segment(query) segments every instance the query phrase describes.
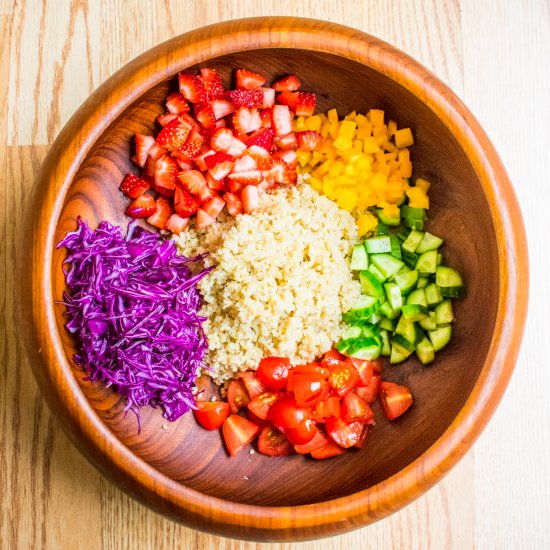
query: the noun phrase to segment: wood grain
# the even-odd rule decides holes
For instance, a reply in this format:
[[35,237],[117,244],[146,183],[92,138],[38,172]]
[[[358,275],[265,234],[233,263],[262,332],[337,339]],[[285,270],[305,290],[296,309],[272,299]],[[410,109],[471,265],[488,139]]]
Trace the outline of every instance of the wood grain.
[[[550,381],[543,352],[549,326],[545,308],[550,301],[547,246],[548,220],[544,205],[549,198],[545,175],[550,171],[545,138],[550,119],[549,77],[544,68],[549,51],[550,22],[548,1],[531,1],[501,4],[485,1],[408,2],[278,2],[267,0],[252,4],[245,2],[126,2],[110,0],[99,2],[13,2],[0,1],[0,139],[0,229],[5,237],[0,244],[0,303],[3,307],[0,319],[0,415],[0,548],[257,548],[265,545],[233,541],[183,528],[137,504],[107,482],[74,450],[42,403],[27,365],[13,320],[20,298],[14,294],[14,256],[24,241],[18,216],[29,215],[24,206],[39,163],[50,144],[75,108],[106,78],[140,52],[174,35],[219,20],[252,15],[285,14],[316,17],[347,24],[379,36],[412,54],[453,87],[479,118],[502,155],[524,210],[531,252],[533,300],[522,353],[512,383],[494,419],[470,454],[439,484],[419,500],[385,520],[364,529],[326,541],[273,545],[268,548],[362,548],[541,548],[549,545],[547,489],[550,483],[550,421],[544,395]],[[58,89],[51,80],[57,66],[57,75],[63,74],[64,102],[57,102]],[[78,61],[70,68],[62,66],[63,47]],[[36,51],[43,51],[44,62],[36,63]],[[71,35],[66,34],[72,18],[76,22]]]

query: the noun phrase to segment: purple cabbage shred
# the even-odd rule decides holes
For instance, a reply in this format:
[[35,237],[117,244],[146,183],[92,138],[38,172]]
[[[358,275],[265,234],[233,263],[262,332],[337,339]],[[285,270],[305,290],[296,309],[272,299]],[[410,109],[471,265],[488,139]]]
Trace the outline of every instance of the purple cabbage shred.
[[67,287],[64,297],[68,319],[65,327],[78,341],[80,351],[73,356],[75,363],[86,371],[90,381],[102,380],[127,399],[125,411],[132,410],[139,417],[139,409],[144,406],[162,407],[164,417],[173,422],[196,405],[192,392],[198,368],[205,368],[203,361],[207,348],[207,341],[201,325],[206,319],[198,315],[201,299],[196,285],[212,268],[193,274],[189,267],[189,263],[198,261],[205,256],[190,258],[178,255],[174,243],[131,223],[124,238],[121,228],[104,221],[93,232],[85,221],[78,217],[78,229],[67,234],[57,246],[67,248],[68,255],[63,264]]

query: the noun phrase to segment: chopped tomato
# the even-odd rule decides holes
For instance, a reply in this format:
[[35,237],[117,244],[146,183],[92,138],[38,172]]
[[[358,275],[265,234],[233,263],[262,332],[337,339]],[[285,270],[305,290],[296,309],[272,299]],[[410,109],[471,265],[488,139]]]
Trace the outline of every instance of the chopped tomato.
[[364,387],[359,387],[354,390],[365,402],[369,404],[375,401],[378,396],[380,390],[381,378],[379,374],[374,374],[371,379],[368,385]]
[[257,371],[257,375],[261,382],[269,389],[273,391],[280,391],[285,387],[288,377],[290,363],[290,359],[275,357],[261,359]]
[[261,429],[263,429],[266,425],[270,425],[270,421],[262,419],[256,415],[249,409],[247,407],[246,413],[247,419],[254,423],[255,424]]
[[330,396],[316,404],[314,411],[314,417],[316,421],[321,422],[327,419],[332,418],[340,418],[341,412],[341,406],[340,399],[335,396]]
[[297,374],[292,377],[292,390],[294,393],[296,401],[299,405],[310,406],[314,406],[328,395],[329,390],[329,386],[325,378],[318,374]]
[[196,402],[197,409],[193,411],[195,418],[200,425],[206,429],[211,430],[215,430],[220,428],[225,420],[229,415],[230,411],[230,407],[227,402],[215,401],[216,402],[208,401]]
[[224,421],[222,428],[223,437],[228,450],[231,456],[235,456],[239,452],[255,438],[260,431],[260,428],[248,420],[240,416],[232,414]]
[[266,392],[266,388],[254,372],[242,372],[237,376],[243,381],[251,400],[262,393]]
[[366,445],[368,438],[370,434],[371,426],[370,426],[366,424],[363,426],[363,430],[360,437],[358,441],[354,446],[355,447],[361,449]]
[[288,385],[293,383],[290,380],[292,376],[305,374],[310,375],[317,375],[321,376],[326,379],[327,379],[329,375],[329,371],[326,367],[319,363],[311,363],[303,365],[299,365],[291,369],[289,373],[289,380],[287,384],[287,389],[292,392],[292,388]]
[[373,370],[372,361],[365,360],[361,360],[354,358],[350,357],[346,359],[346,362],[353,364],[356,368],[359,374],[359,378],[356,384],[356,387],[363,387],[368,385],[373,374]]
[[263,429],[259,437],[258,444],[258,449],[260,453],[269,456],[287,456],[293,453],[294,451],[293,447],[285,435],[275,429],[273,426],[267,425]]
[[359,442],[363,429],[363,424],[360,422],[355,422],[347,423],[341,419],[334,420],[330,419],[325,424],[329,437],[337,444],[344,448],[348,448],[354,446]]
[[293,398],[287,397],[275,402],[269,410],[268,417],[273,423],[276,428],[283,432],[288,429],[297,428],[299,424],[309,418],[310,414],[307,408],[299,406]]
[[300,445],[308,443],[312,440],[319,431],[314,420],[308,419],[299,424],[296,428],[290,428],[285,430],[285,434],[290,442],[294,445]]
[[344,362],[337,363],[335,362],[330,365],[329,383],[339,397],[343,397],[347,393],[353,388],[354,388],[359,378],[357,370],[353,364]]
[[318,430],[315,434],[313,438],[308,443],[302,444],[295,444],[294,447],[295,451],[300,454],[307,454],[312,452],[316,450],[329,443],[329,439],[320,431]]
[[268,412],[271,406],[279,399],[285,395],[278,392],[265,392],[252,399],[248,405],[248,409],[254,413],[258,417],[263,420],[267,420],[268,416]]
[[375,416],[374,418],[374,413],[369,405],[353,391],[351,391],[342,399],[341,416],[344,421],[350,423],[356,421],[367,424],[374,424]]
[[380,399],[385,415],[389,420],[393,420],[403,414],[413,403],[413,398],[410,391],[407,387],[385,381],[381,383],[380,392]]
[[331,349],[330,351],[324,354],[323,360],[325,363],[330,364],[336,362],[343,361],[347,358],[346,357],[335,349]]
[[322,447],[311,452],[312,457],[320,460],[325,459],[344,454],[346,452],[345,449],[339,446],[334,443],[330,441]]
[[250,401],[250,397],[246,388],[242,380],[240,379],[233,379],[228,386],[227,393],[227,397],[230,407],[232,413],[237,413],[242,407],[246,407]]

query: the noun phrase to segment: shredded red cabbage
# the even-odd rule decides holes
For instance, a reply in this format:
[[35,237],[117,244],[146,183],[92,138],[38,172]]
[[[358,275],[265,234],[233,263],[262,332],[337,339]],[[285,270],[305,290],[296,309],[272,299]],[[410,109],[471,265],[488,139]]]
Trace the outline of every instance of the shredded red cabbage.
[[162,407],[165,418],[172,422],[196,405],[192,392],[198,367],[206,368],[202,361],[208,345],[201,324],[206,319],[197,315],[202,300],[195,285],[212,267],[193,275],[187,264],[201,260],[203,256],[188,258],[177,255],[175,243],[130,222],[125,239],[120,228],[103,221],[94,232],[80,217],[77,230],[67,234],[58,246],[69,250],[63,265],[68,290],[63,294],[69,320],[65,328],[78,339],[80,351],[73,356],[75,363],[86,370],[89,380],[101,380],[127,398],[126,411],[131,410],[139,417],[139,408],[143,406]]

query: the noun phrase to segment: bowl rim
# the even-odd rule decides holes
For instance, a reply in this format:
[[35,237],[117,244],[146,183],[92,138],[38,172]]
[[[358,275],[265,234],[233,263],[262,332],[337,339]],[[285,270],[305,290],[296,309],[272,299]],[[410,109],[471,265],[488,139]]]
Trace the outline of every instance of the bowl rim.
[[[517,199],[499,156],[475,118],[452,91],[420,63],[384,41],[356,29],[325,21],[290,17],[257,17],[227,21],[192,30],[162,43],[134,59],[105,81],[72,116],[50,149],[34,187],[33,199],[37,216],[29,220],[26,233],[33,239],[24,264],[28,267],[19,283],[23,305],[20,312],[32,370],[50,407],[75,445],[103,474],[146,505],[192,527],[222,535],[253,540],[304,540],[342,533],[376,521],[405,506],[440,480],[470,448],[493,414],[510,380],[521,342],[528,304],[528,261],[525,231]],[[483,367],[472,391],[451,425],[420,457],[388,479],[353,495],[315,504],[295,506],[261,506],[237,503],[209,496],[175,482],[136,456],[104,425],[83,394],[65,356],[54,315],[51,270],[55,231],[65,197],[78,169],[95,142],[121,112],[153,86],[175,75],[178,71],[211,58],[240,51],[267,48],[298,48],[342,56],[364,64],[396,81],[428,106],[459,140],[482,185],[495,226],[501,282],[494,333]],[[129,79],[137,85],[128,88]]]

